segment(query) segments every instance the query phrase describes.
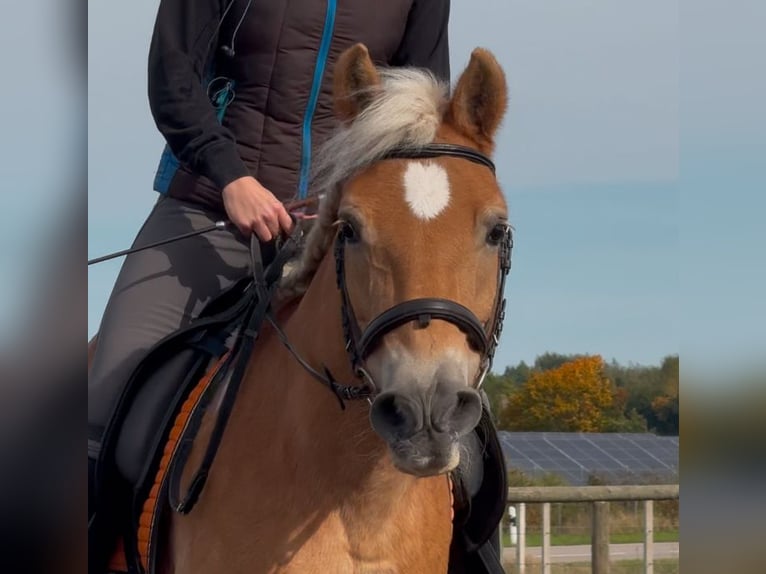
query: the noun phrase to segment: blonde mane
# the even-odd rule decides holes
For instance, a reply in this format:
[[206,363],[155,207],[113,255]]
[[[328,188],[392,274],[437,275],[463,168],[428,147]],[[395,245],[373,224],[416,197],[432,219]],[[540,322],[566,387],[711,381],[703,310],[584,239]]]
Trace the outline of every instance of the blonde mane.
[[305,247],[295,268],[284,277],[281,287],[281,297],[288,299],[304,293],[326,253],[332,239],[344,182],[361,170],[379,160],[392,150],[398,148],[417,148],[433,142],[448,101],[448,86],[439,82],[427,71],[409,68],[380,69],[381,84],[375,88],[369,105],[349,124],[341,127],[321,147],[313,166],[312,193],[321,197],[317,220],[306,239]]

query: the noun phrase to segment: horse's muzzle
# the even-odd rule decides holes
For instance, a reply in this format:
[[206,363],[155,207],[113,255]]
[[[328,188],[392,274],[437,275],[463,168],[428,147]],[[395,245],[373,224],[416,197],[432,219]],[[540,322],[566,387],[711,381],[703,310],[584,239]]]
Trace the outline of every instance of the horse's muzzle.
[[396,466],[405,472],[421,476],[446,472],[455,467],[459,461],[458,440],[473,430],[480,420],[482,408],[481,400],[478,392],[464,385],[438,383],[431,393],[425,393],[420,390],[384,392],[377,397],[371,407],[370,417],[373,429],[388,443]]

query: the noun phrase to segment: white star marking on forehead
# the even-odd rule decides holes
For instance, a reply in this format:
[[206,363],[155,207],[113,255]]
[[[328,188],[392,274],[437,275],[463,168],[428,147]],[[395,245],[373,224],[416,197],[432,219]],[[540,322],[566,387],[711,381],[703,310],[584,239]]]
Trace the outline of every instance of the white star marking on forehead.
[[427,220],[435,218],[446,208],[450,199],[450,188],[448,175],[444,168],[437,164],[429,162],[409,162],[404,174],[405,199],[414,215],[420,219]]

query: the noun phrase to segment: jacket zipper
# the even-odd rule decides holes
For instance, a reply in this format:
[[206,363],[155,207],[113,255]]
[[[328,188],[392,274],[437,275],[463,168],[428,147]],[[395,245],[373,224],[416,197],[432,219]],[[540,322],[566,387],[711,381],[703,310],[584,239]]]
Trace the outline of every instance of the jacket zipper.
[[302,130],[302,148],[298,194],[300,199],[306,198],[308,193],[308,184],[311,159],[311,127],[318,99],[325,67],[327,62],[331,41],[333,34],[337,0],[328,0],[325,21],[317,61],[315,67],[311,91],[307,107],[304,116]]

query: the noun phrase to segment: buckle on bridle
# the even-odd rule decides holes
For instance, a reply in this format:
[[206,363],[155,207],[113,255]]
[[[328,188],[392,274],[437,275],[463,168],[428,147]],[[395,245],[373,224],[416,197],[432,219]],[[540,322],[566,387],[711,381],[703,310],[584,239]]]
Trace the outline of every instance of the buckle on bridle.
[[479,390],[483,384],[486,377],[491,367],[491,361],[487,359],[487,360],[483,361],[484,363],[482,370],[477,380],[477,383],[475,387],[476,390]]
[[366,398],[367,402],[372,406],[372,401],[371,397],[377,394],[378,390],[373,378],[365,368],[361,366],[357,366],[355,369],[355,373],[357,377],[364,380],[366,385],[369,389],[369,393]]

